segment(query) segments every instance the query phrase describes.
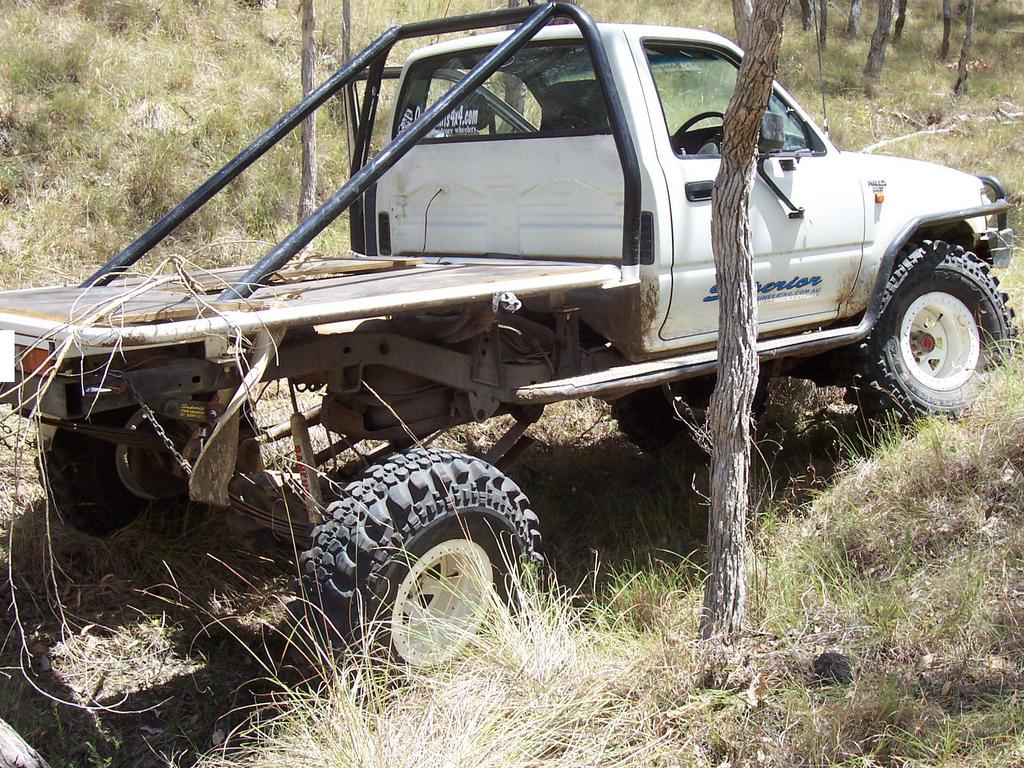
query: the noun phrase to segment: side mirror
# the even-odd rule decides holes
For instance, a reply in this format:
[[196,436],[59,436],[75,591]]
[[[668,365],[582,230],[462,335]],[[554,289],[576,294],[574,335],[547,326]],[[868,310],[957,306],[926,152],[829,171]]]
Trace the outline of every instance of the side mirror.
[[784,120],[782,115],[768,111],[763,115],[758,143],[759,154],[766,155],[782,150],[785,144]]

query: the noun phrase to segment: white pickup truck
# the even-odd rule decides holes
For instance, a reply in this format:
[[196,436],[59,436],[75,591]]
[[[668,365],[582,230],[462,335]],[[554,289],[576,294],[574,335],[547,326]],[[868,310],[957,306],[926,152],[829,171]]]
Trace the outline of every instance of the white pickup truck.
[[[180,496],[227,508],[238,522],[299,540],[304,593],[337,639],[358,636],[370,618],[381,619],[386,647],[409,664],[429,663],[479,627],[486,593],[507,597],[510,569],[539,555],[538,520],[522,490],[496,466],[516,450],[547,402],[591,396],[611,401],[625,433],[647,448],[684,427],[673,418],[679,400],[700,408],[714,383],[718,302],[709,228],[724,116],[742,51],[718,34],[669,27],[598,25],[579,7],[557,3],[404,25],[389,30],[81,286],[0,293],[0,327],[15,331],[19,371],[4,400],[41,425],[43,479],[66,522],[100,535],[125,524],[154,499]],[[1008,263],[1012,249],[1005,194],[997,182],[926,163],[840,152],[785,90],[776,85],[763,128],[750,222],[759,295],[759,347],[765,378],[783,373],[850,388],[864,408],[909,414],[955,413],[969,404],[981,373],[1014,333],[1012,315],[990,269]],[[335,95],[344,100],[351,132],[352,173],[349,181],[257,264],[206,272],[182,262],[160,279],[129,271],[143,255],[307,116]],[[483,458],[424,447],[445,429],[503,414],[515,417],[507,434]],[[388,53],[402,39],[512,24],[513,30],[441,42],[415,51],[398,71],[386,69]],[[295,412],[284,424],[264,424],[262,395],[269,381],[287,381]],[[348,210],[353,251],[326,255],[309,243]],[[381,82],[398,77],[396,101],[386,123],[387,147],[372,151]],[[270,444],[291,438],[297,459],[285,465],[268,461]],[[318,406],[301,410],[295,391],[318,393]]]

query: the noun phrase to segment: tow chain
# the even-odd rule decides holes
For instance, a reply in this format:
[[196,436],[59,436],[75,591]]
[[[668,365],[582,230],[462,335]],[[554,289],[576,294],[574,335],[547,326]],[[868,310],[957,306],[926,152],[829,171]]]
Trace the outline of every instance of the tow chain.
[[6,419],[0,421],[0,430],[3,434],[0,437],[0,445],[1,445],[9,450],[16,450],[16,446],[11,443],[10,440],[17,440],[18,432],[8,424]]
[[129,392],[140,407],[145,419],[149,421],[166,449],[171,453],[187,478],[191,478],[192,470],[191,465],[177,449],[173,442],[164,429],[153,410],[146,403],[129,377],[121,375],[117,377],[125,382]]

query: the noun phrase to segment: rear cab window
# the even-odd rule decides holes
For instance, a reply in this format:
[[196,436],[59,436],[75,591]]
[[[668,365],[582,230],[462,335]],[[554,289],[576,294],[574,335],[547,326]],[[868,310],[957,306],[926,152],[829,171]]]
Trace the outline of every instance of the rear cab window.
[[[425,139],[423,143],[516,138],[599,135],[611,133],[604,97],[584,44],[571,42],[539,42],[523,48],[495,74],[447,114]],[[397,136],[453,86],[488,53],[490,48],[433,56],[413,63],[406,74],[395,113],[393,135]]]

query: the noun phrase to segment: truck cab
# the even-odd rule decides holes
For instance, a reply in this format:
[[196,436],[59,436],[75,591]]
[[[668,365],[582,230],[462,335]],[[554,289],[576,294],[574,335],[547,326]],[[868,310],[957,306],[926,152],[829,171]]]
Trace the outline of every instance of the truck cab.
[[[405,256],[429,254],[451,263],[466,258],[604,262],[622,266],[621,281],[639,283],[639,294],[625,309],[584,311],[585,319],[633,360],[714,344],[718,331],[717,289],[710,237],[711,191],[718,169],[724,118],[743,52],[717,34],[670,27],[602,24],[598,27],[609,57],[639,160],[642,209],[639,263],[622,265],[617,239],[623,225],[623,177],[609,120],[591,61],[576,26],[555,26],[543,31],[446,118],[378,183],[372,212],[380,252]],[[783,87],[777,84],[767,108],[783,125],[784,145],[760,158],[749,209],[759,304],[759,331],[764,337],[823,327],[864,313],[887,244],[901,226],[913,217],[987,202],[980,179],[938,166],[841,152]],[[388,129],[395,138],[508,33],[496,33],[432,45],[415,52],[404,65]],[[975,248],[988,228],[984,218],[974,218],[958,234],[967,248]]]

